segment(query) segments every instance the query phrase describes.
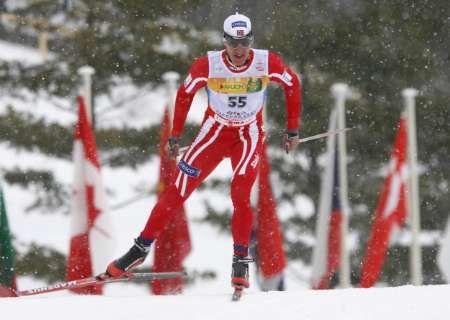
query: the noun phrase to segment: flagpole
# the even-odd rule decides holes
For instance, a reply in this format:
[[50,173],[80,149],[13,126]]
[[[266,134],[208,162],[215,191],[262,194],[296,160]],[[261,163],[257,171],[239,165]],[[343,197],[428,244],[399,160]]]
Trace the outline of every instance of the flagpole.
[[[349,215],[348,192],[347,188],[348,184],[347,177],[347,162],[346,139],[346,133],[342,133],[338,135],[339,163],[339,173],[340,197],[342,205],[341,238],[340,247],[341,254],[340,273],[340,288],[347,288],[351,286],[350,275],[350,270],[349,257],[347,247],[348,221]],[[335,105],[338,115],[338,129],[342,129],[346,128],[345,109],[345,100],[350,96],[350,91],[346,83],[337,83],[332,86],[331,90],[332,94],[335,99]]]
[[176,99],[177,85],[179,79],[179,75],[177,72],[171,71],[167,71],[169,72],[165,72],[162,76],[162,79],[165,81],[168,94],[167,95],[168,97],[167,106],[169,109],[169,117],[172,121],[173,117],[175,100]]
[[90,66],[86,65],[79,68],[78,73],[82,79],[82,87],[80,88],[81,94],[84,98],[86,107],[87,116],[92,128],[94,128],[95,117],[93,109],[92,98],[92,75],[95,74],[95,69]]
[[417,145],[416,130],[415,107],[415,98],[419,92],[416,89],[408,88],[401,91],[404,99],[407,112],[408,134],[408,162],[410,174],[409,177],[410,181],[409,185],[410,187],[408,199],[410,202],[408,206],[410,218],[412,239],[411,238],[410,257],[411,279],[413,285],[422,285],[422,266],[421,249],[419,240],[420,230],[420,216],[418,183],[417,160]]
[[[327,161],[322,177],[318,209],[318,213],[316,225],[316,243],[313,251],[312,262],[311,287],[315,289],[324,288],[329,288],[329,282],[325,285],[322,284],[323,279],[329,276],[328,272],[329,272],[330,249],[329,244],[330,224],[332,208],[334,181],[335,169],[336,149],[336,136],[332,135],[327,138],[327,149],[326,153]],[[334,108],[330,114],[328,131],[332,131],[336,130],[337,122],[336,108]],[[337,271],[333,267],[333,272]]]

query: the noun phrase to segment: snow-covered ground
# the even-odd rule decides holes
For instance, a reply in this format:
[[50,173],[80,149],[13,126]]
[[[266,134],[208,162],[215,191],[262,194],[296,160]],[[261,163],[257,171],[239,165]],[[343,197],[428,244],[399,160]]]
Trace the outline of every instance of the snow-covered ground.
[[0,40],[0,60],[7,61],[16,62],[20,61],[22,63],[26,65],[33,65],[40,64],[44,62],[44,60],[38,49],[29,47]]
[[378,320],[382,319],[435,320],[446,320],[450,311],[448,300],[450,293],[450,285],[415,287],[409,286],[378,289],[353,289],[320,291],[306,290],[296,290],[285,292],[272,292],[264,293],[251,290],[238,302],[231,302],[229,294],[225,291],[212,291],[206,290],[202,293],[188,293],[177,296],[149,296],[144,293],[137,293],[130,296],[119,294],[112,296],[68,296],[52,295],[36,297],[8,298],[0,298],[1,319],[30,319],[61,320],[99,319],[118,320],[170,319],[209,320],[251,319],[266,320],[280,319],[325,320]]

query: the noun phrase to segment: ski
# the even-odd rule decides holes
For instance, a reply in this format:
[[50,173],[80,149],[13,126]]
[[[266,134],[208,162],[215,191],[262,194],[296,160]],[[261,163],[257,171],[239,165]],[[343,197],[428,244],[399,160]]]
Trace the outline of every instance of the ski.
[[116,282],[139,281],[148,281],[184,277],[188,275],[184,272],[163,272],[159,273],[130,273],[122,277],[102,277],[102,275],[81,279],[64,282],[49,286],[20,291],[10,289],[6,290],[0,290],[0,297],[15,297],[35,295],[48,293],[57,291],[81,288],[94,285],[99,285]]

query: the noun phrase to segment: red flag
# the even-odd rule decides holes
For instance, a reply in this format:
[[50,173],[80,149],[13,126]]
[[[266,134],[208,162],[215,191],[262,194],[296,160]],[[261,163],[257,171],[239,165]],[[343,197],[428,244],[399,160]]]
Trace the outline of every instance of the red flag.
[[[187,220],[184,208],[183,206],[175,215],[171,222],[167,226],[155,242],[155,255],[153,269],[154,272],[183,271],[183,261],[191,250],[191,246]],[[158,187],[158,192],[160,196],[162,192],[172,181],[176,170],[176,161],[169,158],[166,147],[170,133],[170,120],[168,108],[166,108],[161,129],[160,150],[160,177]],[[156,280],[152,282],[152,292],[157,295],[181,293],[182,289],[182,278],[173,278],[175,279]]]
[[[313,255],[313,269],[311,285],[313,289],[328,289],[333,287],[332,281],[338,271],[340,264],[341,252],[340,248],[341,240],[341,226],[342,216],[339,181],[338,148],[335,135],[328,137],[327,148],[327,162],[322,179],[319,210],[316,231],[316,243]],[[334,109],[330,116],[329,131],[335,130],[337,126],[337,114]]]
[[[72,209],[72,217],[70,250],[67,263],[66,279],[71,280],[89,277],[102,272],[110,259],[113,247],[111,227],[111,223],[106,212],[106,196],[101,178],[100,169],[93,132],[88,121],[85,104],[82,97],[78,97],[79,111],[79,118],[75,129],[73,154],[75,171],[74,175]],[[92,294],[102,294],[101,286],[92,286],[72,291],[79,293]]]
[[406,202],[405,195],[407,176],[407,137],[406,120],[403,116],[400,120],[399,127],[393,151],[391,157],[388,174],[385,180],[381,196],[376,211],[375,217],[367,247],[366,255],[363,260],[361,275],[361,287],[370,287],[374,285],[379,277],[389,243],[389,240],[392,229],[395,225],[400,226],[404,223],[406,216]]
[[267,153],[266,146],[264,143],[261,155],[259,177],[259,193],[258,200],[256,233],[258,265],[261,275],[261,287],[265,290],[275,290],[280,289],[282,281],[282,276],[286,263],[285,253],[283,247],[283,240],[279,222],[276,211],[276,204],[274,198],[270,181],[271,165]]

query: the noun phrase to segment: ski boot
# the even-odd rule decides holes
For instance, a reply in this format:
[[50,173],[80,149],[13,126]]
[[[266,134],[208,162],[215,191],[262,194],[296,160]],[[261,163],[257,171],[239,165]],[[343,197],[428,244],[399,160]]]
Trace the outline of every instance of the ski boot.
[[249,258],[235,255],[233,256],[232,271],[232,276],[231,274],[232,279],[231,283],[234,288],[234,292],[232,297],[232,301],[236,301],[240,299],[242,295],[243,289],[249,287],[249,270],[248,263],[254,262],[254,259]]
[[139,237],[134,240],[134,245],[130,248],[128,252],[118,259],[113,261],[109,264],[105,273],[99,276],[101,278],[102,276],[109,277],[126,277],[130,273],[132,269],[139,265],[143,263],[150,250],[151,243],[147,245],[142,238]]

